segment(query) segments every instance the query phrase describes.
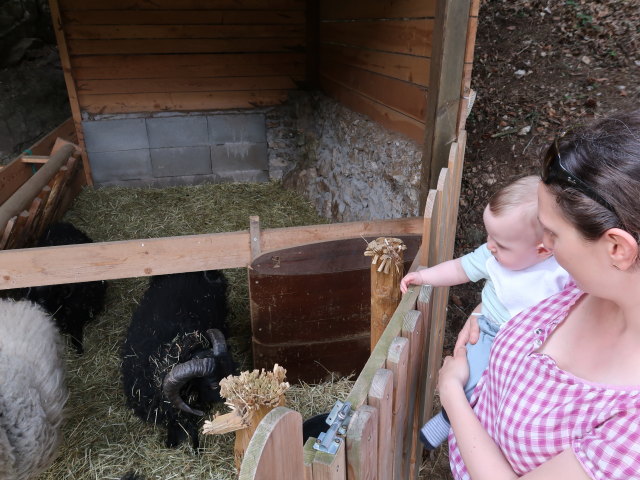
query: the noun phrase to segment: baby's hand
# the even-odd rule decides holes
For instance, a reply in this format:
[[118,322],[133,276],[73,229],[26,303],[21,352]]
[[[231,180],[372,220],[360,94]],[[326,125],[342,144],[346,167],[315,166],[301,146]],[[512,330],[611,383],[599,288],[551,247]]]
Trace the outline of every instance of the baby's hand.
[[409,285],[416,284],[421,284],[421,280],[419,272],[415,271],[417,272],[412,272],[403,277],[400,283],[400,288],[402,293],[406,293]]

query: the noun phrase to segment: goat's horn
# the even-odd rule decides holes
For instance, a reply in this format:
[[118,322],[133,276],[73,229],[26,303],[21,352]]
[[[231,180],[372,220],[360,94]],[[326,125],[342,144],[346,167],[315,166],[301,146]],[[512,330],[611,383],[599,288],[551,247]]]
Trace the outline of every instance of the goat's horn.
[[185,412],[199,416],[203,416],[204,412],[193,409],[186,404],[180,396],[180,389],[191,379],[210,375],[214,372],[216,365],[215,359],[211,358],[206,358],[202,359],[194,359],[174,366],[170,372],[166,375],[163,384],[163,393],[173,406]]
[[205,332],[210,339],[214,356],[219,356],[227,352],[227,347],[226,340],[223,333],[218,329],[210,329]]

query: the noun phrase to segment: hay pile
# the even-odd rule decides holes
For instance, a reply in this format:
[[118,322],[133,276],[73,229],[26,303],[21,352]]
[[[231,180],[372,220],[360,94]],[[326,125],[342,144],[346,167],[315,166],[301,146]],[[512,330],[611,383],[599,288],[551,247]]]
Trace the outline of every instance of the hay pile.
[[[68,418],[64,430],[64,442],[58,459],[39,480],[88,479],[106,480],[118,479],[132,469],[150,479],[221,480],[236,478],[233,463],[234,433],[217,436],[201,435],[201,451],[197,456],[186,443],[178,449],[164,448],[165,431],[142,422],[124,407],[124,397],[121,390],[119,350],[130,318],[147,284],[147,278],[110,280],[105,311],[85,330],[85,354],[78,357],[67,348],[68,383],[71,394],[68,404]],[[325,219],[317,216],[310,204],[294,193],[283,189],[278,183],[265,184],[227,184],[151,189],[111,188],[84,190],[64,218],[83,230],[95,241],[107,241],[244,230],[248,229],[249,215],[260,215],[262,228],[268,228],[325,223]],[[232,353],[243,369],[252,369],[246,269],[228,269],[231,334],[229,342]],[[318,386],[293,385],[287,393],[288,405],[301,412],[304,418],[330,409],[336,399],[344,399],[354,383],[349,379],[336,378]],[[220,404],[218,410],[225,411],[224,405]]]

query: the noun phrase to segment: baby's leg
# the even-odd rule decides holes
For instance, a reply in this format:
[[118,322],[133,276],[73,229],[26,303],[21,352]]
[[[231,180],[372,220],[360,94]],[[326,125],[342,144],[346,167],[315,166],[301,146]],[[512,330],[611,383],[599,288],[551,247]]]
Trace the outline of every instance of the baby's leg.
[[467,354],[467,358],[469,366],[469,378],[465,386],[465,393],[470,399],[474,389],[488,365],[489,361],[490,350],[498,330],[499,326],[491,321],[483,315],[478,316],[478,323],[480,330],[479,340],[474,344],[466,344]]
[[[470,374],[469,379],[465,387],[465,393],[469,399],[482,374],[488,365],[490,349],[499,327],[484,316],[478,316],[478,324],[480,328],[480,335],[478,341],[474,344],[467,343],[467,359],[469,364]],[[420,430],[420,438],[422,442],[427,450],[433,450],[449,437],[450,423],[445,410],[443,409],[426,423]]]

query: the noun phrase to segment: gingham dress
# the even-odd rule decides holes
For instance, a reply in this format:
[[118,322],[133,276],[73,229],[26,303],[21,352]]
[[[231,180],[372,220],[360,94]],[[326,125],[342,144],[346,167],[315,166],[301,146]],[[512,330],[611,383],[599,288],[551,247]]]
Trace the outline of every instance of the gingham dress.
[[[560,369],[549,356],[535,352],[555,328],[566,316],[570,308],[583,294],[572,282],[565,290],[515,317],[500,330],[493,345],[489,366],[480,380],[471,399],[474,410],[481,423],[500,448],[516,473],[523,475],[570,447],[589,476],[598,480],[618,480],[640,479],[640,386],[618,387],[588,382]],[[450,461],[454,479],[470,479],[459,452],[453,432],[449,437]]]

